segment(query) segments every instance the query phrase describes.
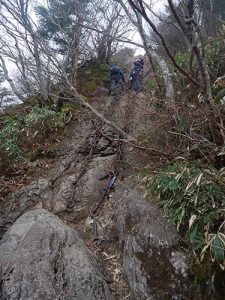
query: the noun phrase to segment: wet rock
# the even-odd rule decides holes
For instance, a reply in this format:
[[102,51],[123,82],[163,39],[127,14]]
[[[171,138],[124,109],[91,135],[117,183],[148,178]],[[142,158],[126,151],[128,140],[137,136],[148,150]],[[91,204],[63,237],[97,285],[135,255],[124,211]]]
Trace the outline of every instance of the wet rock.
[[87,170],[80,180],[75,190],[76,204],[74,208],[74,212],[69,216],[68,221],[70,217],[75,221],[78,222],[83,219],[88,217],[90,210],[94,208],[97,202],[99,202],[103,194],[103,190],[106,186],[109,179],[107,178],[100,180],[102,178],[106,176],[112,168],[113,163],[115,159],[114,155],[110,156],[104,157],[97,157],[92,160],[87,166]]
[[112,139],[119,138],[119,137],[118,133],[113,130],[110,126],[106,125],[104,126],[103,126],[102,130],[103,134],[104,134],[110,138]]
[[54,215],[44,210],[37,210],[32,212],[29,212],[20,217],[5,235],[0,244],[1,280],[2,294],[0,298],[10,300],[43,300],[62,299],[66,300],[81,299],[113,299],[110,293],[107,285],[102,276],[96,267],[96,262],[90,251],[86,247],[76,231],[68,227]]
[[105,156],[112,155],[116,152],[115,151],[113,148],[109,147],[105,149],[106,150],[101,151],[101,156]]
[[102,151],[103,150],[109,145],[109,141],[107,140],[103,137],[99,140],[97,147],[97,150]]
[[188,263],[187,258],[184,254],[177,251],[175,251],[171,253],[171,257],[170,261],[173,266],[175,273],[180,274],[184,277],[187,277],[188,267]]
[[89,138],[88,143],[89,147],[91,145],[94,145],[96,141],[96,139],[95,135],[91,135]]
[[53,204],[52,206],[54,207],[54,212],[60,211],[62,209],[66,208],[67,204],[70,200],[72,195],[73,185],[73,183],[75,180],[76,179],[74,175],[70,175],[63,177],[61,183],[60,181],[59,187],[57,192],[55,192]]
[[120,249],[122,262],[122,270],[136,299],[140,300],[151,299],[155,300],[168,299],[212,299],[205,296],[207,298],[202,297],[200,292],[193,282],[193,278],[190,269],[191,263],[187,257],[176,248],[178,248],[179,238],[174,227],[168,223],[166,219],[162,217],[161,212],[157,207],[144,199],[142,193],[135,189],[125,195],[120,201],[121,204],[118,209],[114,220],[115,226],[110,233],[114,236],[114,241],[118,240],[118,248]]
[[[5,233],[5,230],[2,231],[2,228],[7,228],[9,224],[9,226],[11,226],[11,222],[16,219],[19,213],[24,211],[28,208],[30,207],[31,208],[36,207],[42,205],[41,201],[39,196],[42,190],[47,188],[48,184],[49,184],[47,179],[41,178],[43,179],[36,180],[29,185],[23,188],[17,192],[9,196],[4,203],[0,203],[0,209],[2,213],[0,213],[0,240]],[[8,224],[7,226],[3,224]]]

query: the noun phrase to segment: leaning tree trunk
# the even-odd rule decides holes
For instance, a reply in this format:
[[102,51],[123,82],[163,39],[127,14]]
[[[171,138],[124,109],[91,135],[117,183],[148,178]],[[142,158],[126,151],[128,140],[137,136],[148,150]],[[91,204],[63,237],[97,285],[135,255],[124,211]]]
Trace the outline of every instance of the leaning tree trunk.
[[75,34],[74,38],[74,42],[72,46],[72,69],[71,71],[72,75],[72,79],[73,85],[76,89],[77,85],[77,72],[78,68],[79,54],[80,48],[79,50],[80,44],[81,28],[82,20],[78,19],[78,22],[77,22],[74,34]]
[[6,80],[9,84],[11,88],[14,93],[20,100],[24,102],[25,101],[25,97],[19,92],[14,84],[13,80],[9,77],[8,71],[6,66],[4,58],[1,55],[0,58],[2,66],[4,73],[5,78]]
[[173,84],[171,76],[167,65],[164,59],[160,56],[154,51],[152,49],[148,48],[147,51],[147,53],[149,53],[155,62],[160,66],[162,72],[163,80],[164,80],[166,95],[165,93],[166,103],[167,107],[171,108],[175,108],[176,107],[175,102],[175,96]]
[[165,87],[166,95],[165,93],[166,103],[167,107],[170,108],[175,109],[175,96],[173,84],[171,76],[167,65],[164,59],[160,56],[153,50],[149,47],[147,41],[143,26],[142,25],[141,17],[139,13],[135,12],[137,19],[137,27],[143,43],[150,65],[151,65],[153,59],[158,65],[159,65],[161,69]]
[[133,17],[122,0],[117,0],[123,8],[124,10],[131,22],[137,29],[141,37],[143,45],[147,55],[150,65],[152,64],[152,59],[156,60],[155,61],[160,67],[162,71],[163,78],[166,92],[165,99],[166,97],[166,104],[168,108],[175,108],[175,96],[172,79],[167,65],[164,59],[158,55],[149,47],[144,29],[142,25],[141,16],[138,12],[134,10],[136,17],[136,21]]
[[150,63],[151,63],[152,59],[157,64],[158,64],[162,72],[163,80],[164,80],[165,92],[166,104],[168,108],[172,108],[174,109],[176,105],[175,104],[175,96],[173,84],[171,76],[167,65],[164,59],[160,56],[153,50],[148,46],[147,45],[146,39],[143,32],[140,27],[140,31],[139,32],[141,36],[144,46],[144,47]]

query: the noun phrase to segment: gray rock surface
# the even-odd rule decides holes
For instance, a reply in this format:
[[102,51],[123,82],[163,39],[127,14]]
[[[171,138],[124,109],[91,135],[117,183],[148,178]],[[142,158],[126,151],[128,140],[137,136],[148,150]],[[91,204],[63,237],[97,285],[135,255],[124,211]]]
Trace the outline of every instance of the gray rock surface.
[[74,220],[78,222],[83,219],[88,217],[90,210],[95,207],[96,203],[101,199],[102,195],[102,191],[106,186],[109,179],[107,178],[103,180],[98,180],[107,174],[112,167],[112,165],[115,159],[114,155],[110,156],[104,157],[97,157],[92,160],[88,165],[87,171],[84,175],[80,180],[78,185],[75,191],[76,197],[77,202],[72,215]]
[[107,285],[97,268],[95,259],[85,245],[76,231],[68,227],[58,218],[45,210],[40,209],[23,214],[4,236],[0,244],[1,280],[1,289],[2,291],[1,300],[48,300],[99,299],[113,299],[110,293]]
[[[121,254],[122,271],[129,284],[135,298],[139,300],[183,299],[187,300],[192,299],[211,299],[211,294],[202,296],[201,292],[195,284],[193,280],[193,275],[190,269],[191,263],[186,255],[179,251],[178,247],[179,243],[179,237],[174,227],[168,223],[157,206],[143,198],[143,193],[134,188],[129,193],[127,188],[127,192],[120,199],[116,199],[116,194],[114,200],[121,203],[112,220],[115,226],[110,225],[111,229],[111,238],[114,234],[114,242],[117,241]],[[120,189],[117,185],[117,190],[118,194],[122,195],[122,187],[120,194]]]
[[[179,250],[179,237],[174,227],[168,223],[156,205],[143,197],[143,193],[136,188],[137,184],[136,175],[148,165],[152,163],[148,153],[140,151],[129,144],[124,144],[122,148],[122,155],[123,161],[118,161],[115,154],[118,141],[111,142],[107,139],[91,133],[91,128],[84,126],[78,133],[74,132],[72,140],[68,140],[68,147],[74,146],[63,159],[58,161],[50,173],[27,186],[9,197],[2,209],[0,204],[0,211],[4,214],[0,225],[8,221],[6,228],[12,225],[10,221],[17,216],[17,211],[22,212],[34,208],[44,208],[57,214],[63,220],[82,234],[89,245],[93,245],[92,229],[89,214],[102,197],[102,191],[107,185],[109,178],[104,177],[113,171],[116,165],[120,174],[116,181],[115,190],[99,209],[97,217],[98,235],[103,238],[104,251],[110,259],[105,262],[107,271],[115,281],[111,285],[117,299],[142,300],[188,300],[193,299],[197,300],[222,299],[213,297],[214,287],[205,284],[204,293],[198,290],[192,279],[191,269],[192,265],[187,256]],[[61,299],[65,300],[82,299],[112,299],[107,285],[97,268],[95,260],[80,238],[76,231],[69,228],[57,218],[43,210],[23,214],[5,235],[0,245],[0,275],[3,294],[0,300],[13,299],[25,300],[40,299]],[[109,109],[108,117],[122,128],[129,129],[129,133],[138,140],[142,141],[142,137],[148,136],[148,131],[151,127],[151,120],[143,108],[148,108],[148,99],[142,93],[128,97],[122,97],[120,101],[115,102],[113,110],[109,107],[115,99],[113,97],[105,98],[106,102],[97,100],[100,106]],[[119,136],[107,125],[103,125],[100,129],[109,138],[118,140]],[[92,160],[86,163],[84,157],[95,143]],[[70,200],[74,200],[74,206],[70,212],[64,211]],[[74,185],[84,166],[86,170],[76,184]],[[66,172],[62,171],[73,157],[71,165]],[[61,174],[52,186],[51,182],[57,174]],[[62,143],[62,154],[66,149]],[[127,113],[127,106],[131,108]],[[31,205],[37,201],[35,206]]]

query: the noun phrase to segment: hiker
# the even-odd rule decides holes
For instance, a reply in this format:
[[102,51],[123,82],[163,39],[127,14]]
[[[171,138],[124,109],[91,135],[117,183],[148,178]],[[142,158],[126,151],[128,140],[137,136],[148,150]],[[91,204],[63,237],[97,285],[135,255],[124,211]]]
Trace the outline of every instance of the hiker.
[[137,62],[138,62],[138,64],[141,69],[141,74],[140,78],[141,88],[142,86],[143,75],[144,67],[144,59],[143,58],[139,58]]
[[139,58],[138,60],[134,62],[135,63],[133,64],[139,66],[143,71],[144,65],[144,59],[143,58]]
[[131,89],[137,91],[135,92],[139,92],[141,88],[141,84],[143,73],[143,69],[144,63],[143,59],[138,59],[140,60],[136,61],[133,63],[134,65],[130,73],[130,83]]
[[124,84],[125,82],[123,73],[121,69],[115,64],[114,64],[110,67],[109,71],[110,83],[110,95],[114,96],[113,95],[115,94],[115,90],[116,84],[120,84],[123,95],[125,90],[125,86]]

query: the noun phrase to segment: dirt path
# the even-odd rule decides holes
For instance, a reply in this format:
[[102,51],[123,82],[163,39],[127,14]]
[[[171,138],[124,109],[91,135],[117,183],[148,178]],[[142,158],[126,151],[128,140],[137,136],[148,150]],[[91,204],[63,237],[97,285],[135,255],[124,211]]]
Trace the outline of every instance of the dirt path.
[[[16,193],[8,197],[2,210],[0,225],[2,235],[9,228],[16,219],[26,211],[38,208],[43,208],[55,214],[69,226],[77,230],[87,245],[95,254],[98,259],[100,269],[114,294],[116,299],[190,299],[194,294],[196,299],[211,299],[211,293],[207,294],[198,289],[191,280],[187,257],[178,250],[179,238],[173,226],[169,225],[155,205],[145,199],[143,192],[138,185],[137,175],[148,165],[152,163],[151,158],[148,154],[119,141],[120,136],[111,129],[95,119],[86,118],[73,132],[70,139],[62,142],[59,150],[65,152],[65,156],[58,159],[53,168]],[[138,139],[141,135],[146,134],[151,124],[149,120],[144,119],[141,107],[147,106],[147,100],[143,94],[136,95],[126,95],[117,100],[106,96],[101,103],[96,103],[96,107],[104,113],[106,117],[115,122],[124,130]],[[134,100],[138,101],[138,107]]]
[[[87,226],[91,227],[87,220],[90,214],[91,205],[93,209],[102,197],[102,190],[106,187],[109,180],[108,176],[116,171],[116,161],[118,154],[119,142],[114,142],[113,139],[119,139],[119,136],[108,127],[90,116],[81,123],[79,127],[75,127],[71,135],[70,139],[66,138],[58,148],[58,152],[60,157],[64,151],[64,156],[58,159],[54,166],[46,173],[39,176],[30,184],[7,198],[1,210],[1,235],[25,212],[38,208],[43,208],[55,214],[70,226],[78,231],[90,248],[98,255],[100,249],[93,240],[92,228],[86,229]],[[114,112],[119,103],[111,98],[105,98],[105,103],[97,104],[98,109],[104,111],[105,117],[111,118]],[[121,286],[125,294],[127,288],[125,284],[120,282],[118,286],[114,285],[118,292]],[[100,181],[101,177],[107,177]],[[102,264],[101,268],[106,268]],[[109,277],[111,275],[105,274]],[[101,259],[99,261],[101,265]]]

